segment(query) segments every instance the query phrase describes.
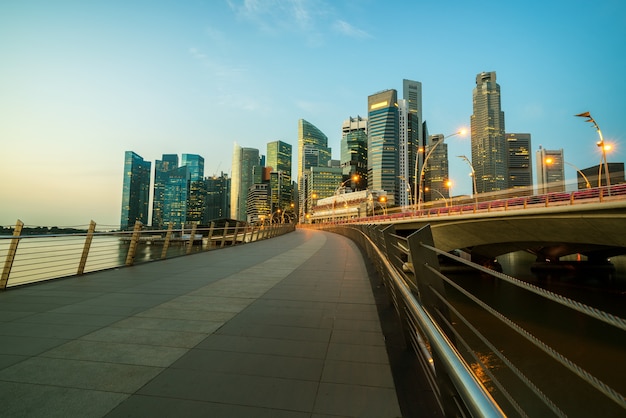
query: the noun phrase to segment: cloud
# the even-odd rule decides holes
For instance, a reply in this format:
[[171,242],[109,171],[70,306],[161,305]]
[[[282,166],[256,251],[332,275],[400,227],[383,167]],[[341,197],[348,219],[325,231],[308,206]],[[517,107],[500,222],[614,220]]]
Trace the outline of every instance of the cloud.
[[231,9],[239,19],[246,20],[252,22],[262,30],[269,33],[280,33],[285,31],[294,32],[302,32],[306,34],[315,31],[319,18],[327,13],[327,11],[330,7],[321,0],[227,0]]
[[222,63],[216,59],[213,59],[196,47],[191,47],[188,51],[191,56],[202,64],[206,68],[211,71],[212,74],[217,77],[227,78],[234,78],[242,74],[247,72],[247,69],[243,67],[231,66]]
[[372,36],[364,30],[359,29],[355,27],[349,23],[343,20],[336,20],[333,26],[333,29],[340,33],[350,37],[360,39],[371,38]]

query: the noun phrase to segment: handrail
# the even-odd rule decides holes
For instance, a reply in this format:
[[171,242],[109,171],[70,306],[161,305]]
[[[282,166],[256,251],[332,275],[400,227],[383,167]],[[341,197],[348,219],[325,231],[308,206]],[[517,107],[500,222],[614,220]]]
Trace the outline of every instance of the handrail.
[[0,236],[0,261],[5,261],[0,280],[0,291],[8,287],[15,286],[64,277],[79,276],[85,273],[108,269],[145,262],[161,260],[171,257],[180,256],[272,238],[295,230],[295,224],[258,225],[254,226],[239,222],[235,225],[218,227],[213,223],[208,227],[204,228],[194,225],[190,228],[173,229],[170,225],[167,230],[151,230],[138,223],[133,231],[95,232],[96,224],[91,220],[88,231],[79,233],[35,235],[21,235],[23,223],[18,220],[13,236]]
[[[436,395],[446,416],[500,416],[504,414],[516,416],[564,416],[578,413],[615,415],[626,412],[626,398],[607,382],[614,381],[614,376],[603,374],[596,376],[589,371],[598,372],[596,356],[587,359],[583,364],[592,367],[587,370],[570,359],[566,354],[576,354],[564,345],[556,346],[564,351],[558,351],[525,328],[528,324],[510,319],[496,307],[491,306],[445,275],[439,265],[439,258],[451,260],[484,276],[489,275],[532,296],[541,298],[559,312],[565,309],[571,310],[573,320],[579,321],[582,314],[594,325],[599,320],[605,331],[614,333],[604,336],[620,342],[626,320],[459,257],[435,248],[429,224],[407,236],[395,234],[395,224],[347,224],[341,225],[315,224],[307,227],[322,229],[348,236],[365,249],[381,276],[405,333],[405,340],[420,360]],[[579,394],[576,404],[562,398],[559,389],[548,382],[537,380],[537,367],[551,367],[558,375],[558,379],[566,379]],[[541,358],[537,365],[518,363],[521,355]],[[524,347],[531,346],[522,353],[504,353],[517,344]],[[467,302],[480,314],[466,316]],[[446,292],[452,292],[461,296],[450,299]],[[468,301],[457,307],[459,297]],[[595,400],[593,404],[583,400],[588,396]],[[608,346],[608,352],[620,348]],[[488,381],[488,390],[480,383]]]

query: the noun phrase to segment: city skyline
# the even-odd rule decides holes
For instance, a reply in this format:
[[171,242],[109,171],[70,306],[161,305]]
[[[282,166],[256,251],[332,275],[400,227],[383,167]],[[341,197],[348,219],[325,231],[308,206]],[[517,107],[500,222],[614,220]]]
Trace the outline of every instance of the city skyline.
[[[530,2],[503,6],[499,3],[477,10],[461,1],[442,4],[393,4],[316,1],[255,2],[229,1],[190,5],[163,2],[146,7],[143,2],[87,4],[78,7],[71,1],[25,1],[4,1],[0,6],[0,50],[4,63],[0,68],[0,139],[6,158],[2,166],[0,225],[10,226],[19,218],[28,225],[69,226],[86,225],[91,218],[101,225],[117,225],[122,198],[124,151],[132,150],[148,161],[157,161],[163,153],[181,154],[187,152],[205,156],[205,176],[227,172],[232,178],[231,155],[234,143],[263,150],[268,142],[280,140],[297,147],[297,120],[306,119],[326,134],[335,159],[339,159],[342,123],[347,117],[367,116],[367,96],[386,89],[400,89],[403,78],[422,82],[423,117],[431,134],[449,135],[462,126],[469,128],[476,73],[497,72],[508,131],[532,134],[532,156],[539,148],[564,150],[564,160],[582,169],[599,164],[596,130],[573,115],[589,111],[601,128],[606,141],[616,143],[608,163],[625,161],[624,84],[621,80],[626,61],[620,51],[626,38],[626,3],[604,0],[591,6],[581,1]],[[472,194],[468,166],[455,155],[470,155],[469,137],[447,139],[454,194]],[[566,164],[565,180],[576,182],[576,170]],[[382,59],[370,60],[361,53],[366,49]],[[401,23],[404,17],[413,17],[418,24]],[[389,42],[390,35],[404,42]],[[478,47],[485,40],[490,48]]]

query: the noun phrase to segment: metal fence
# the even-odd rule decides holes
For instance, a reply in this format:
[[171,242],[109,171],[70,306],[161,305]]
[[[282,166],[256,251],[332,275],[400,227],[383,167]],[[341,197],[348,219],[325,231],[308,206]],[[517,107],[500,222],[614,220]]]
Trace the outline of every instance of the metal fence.
[[137,222],[133,231],[111,232],[96,232],[96,224],[92,220],[86,233],[34,235],[22,235],[23,223],[18,220],[12,236],[0,237],[0,260],[4,260],[0,284],[0,290],[10,287],[58,278],[85,274],[85,273],[185,255],[272,238],[294,230],[296,225],[280,223],[258,226],[251,226],[243,222],[227,223],[219,227],[213,223],[207,228],[201,228],[196,225],[186,229],[151,230]]
[[[429,225],[406,237],[396,234],[394,224],[386,225],[317,225],[317,227],[344,235],[355,241],[365,250],[380,274],[403,327],[406,342],[419,359],[446,416],[626,416],[626,401],[623,395],[570,360],[524,328],[524,321],[510,319],[495,306],[491,306],[442,273],[440,261],[447,260],[481,273],[497,283],[506,283],[536,296],[544,303],[557,304],[559,308],[597,321],[598,326],[611,328],[620,342],[626,330],[626,320],[585,305],[435,248]],[[509,358],[505,347],[517,346],[516,354]]]

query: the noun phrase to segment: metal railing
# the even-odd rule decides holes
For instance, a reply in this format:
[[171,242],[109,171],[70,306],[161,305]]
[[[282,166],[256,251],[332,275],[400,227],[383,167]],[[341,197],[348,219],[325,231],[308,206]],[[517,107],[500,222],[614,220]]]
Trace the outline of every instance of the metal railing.
[[[490,269],[461,257],[439,250],[434,245],[429,225],[405,237],[396,234],[394,225],[322,225],[312,226],[348,236],[365,250],[381,276],[403,328],[406,342],[419,359],[446,416],[625,416],[626,401],[623,395],[573,362],[525,329],[523,321],[516,322],[499,311],[498,306],[491,306],[442,273],[439,260],[448,260],[493,279],[496,287],[503,283],[531,293],[545,302],[558,304],[557,309],[572,310],[574,318],[581,314],[603,327],[611,328],[620,340],[626,330],[626,320]],[[508,359],[506,346],[524,347],[522,357],[519,353]],[[566,381],[580,397],[557,386]],[[552,368],[549,378],[536,369]]]
[[208,228],[201,228],[196,225],[186,229],[173,229],[171,225],[167,230],[151,230],[144,227],[140,222],[136,223],[133,231],[109,232],[96,232],[96,224],[92,220],[87,231],[83,233],[35,235],[22,235],[23,223],[18,220],[14,229],[13,236],[0,237],[0,260],[4,260],[0,284],[0,290],[10,287],[63,277],[82,275],[86,273],[175,257],[237,245],[275,237],[294,230],[295,224],[273,224],[258,226],[251,226],[242,222],[226,223],[218,227],[212,222]]

